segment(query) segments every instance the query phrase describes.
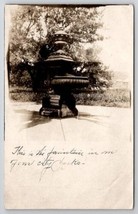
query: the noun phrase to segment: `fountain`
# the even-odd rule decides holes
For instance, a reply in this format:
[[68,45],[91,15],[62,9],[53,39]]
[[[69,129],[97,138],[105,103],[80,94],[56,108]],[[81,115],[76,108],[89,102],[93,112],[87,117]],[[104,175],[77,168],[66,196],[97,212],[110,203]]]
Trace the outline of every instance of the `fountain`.
[[42,101],[42,106],[40,110],[40,115],[43,115],[51,117],[57,117],[76,116],[78,115],[78,111],[76,107],[76,101],[74,96],[72,92],[76,89],[84,88],[84,87],[88,86],[89,82],[88,78],[83,76],[77,75],[75,73],[73,69],[75,62],[69,53],[69,47],[72,42],[72,41],[69,35],[63,31],[57,31],[52,37],[50,43],[51,47],[53,47],[53,50],[49,55],[44,61],[46,68],[46,80],[49,84],[49,88],[53,90],[49,90],[45,96]]

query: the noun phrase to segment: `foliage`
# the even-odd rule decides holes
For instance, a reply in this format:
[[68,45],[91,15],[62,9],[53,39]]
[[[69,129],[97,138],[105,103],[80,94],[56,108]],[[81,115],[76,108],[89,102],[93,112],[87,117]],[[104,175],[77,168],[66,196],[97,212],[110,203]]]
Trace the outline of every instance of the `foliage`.
[[[49,42],[52,34],[57,30],[62,29],[70,35],[73,41],[70,47],[70,52],[75,60],[79,62],[79,67],[83,67],[83,69],[79,69],[84,73],[88,73],[92,83],[96,78],[96,86],[103,86],[108,87],[111,77],[110,72],[102,64],[98,62],[97,66],[94,68],[92,62],[97,60],[96,46],[93,50],[92,48],[86,49],[84,44],[93,43],[98,40],[102,40],[104,37],[98,34],[98,29],[102,27],[102,23],[100,19],[101,15],[101,10],[97,7],[85,7],[77,6],[79,7],[69,6],[51,6],[19,5],[16,11],[12,14],[9,47],[8,58],[8,64],[9,72],[12,71],[11,75],[11,83],[16,84],[21,86],[24,84],[29,87],[31,86],[30,80],[34,82],[32,75],[32,69],[34,69],[34,73],[37,72],[35,68],[30,66],[26,63],[26,59],[30,62],[35,62],[40,60],[39,49]],[[29,71],[31,79],[28,79],[28,74],[21,71]],[[37,73],[34,77],[38,78]],[[21,78],[21,75],[24,75],[24,78]],[[91,62],[88,67],[88,62]]]

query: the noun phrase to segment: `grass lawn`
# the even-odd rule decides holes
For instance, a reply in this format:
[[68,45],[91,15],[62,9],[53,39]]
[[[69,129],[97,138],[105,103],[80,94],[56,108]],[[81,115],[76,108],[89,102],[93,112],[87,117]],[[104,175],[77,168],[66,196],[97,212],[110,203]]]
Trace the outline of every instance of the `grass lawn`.
[[[77,105],[87,105],[98,106],[117,107],[130,107],[131,103],[131,94],[129,90],[125,89],[108,89],[108,90],[104,92],[96,91],[88,93],[85,93],[75,94]],[[44,92],[35,93],[30,89],[26,89],[28,90],[22,89],[17,88],[15,89],[10,89],[10,96],[12,100],[17,101],[24,102],[31,101],[39,103],[41,103],[42,98],[46,95],[45,94]]]

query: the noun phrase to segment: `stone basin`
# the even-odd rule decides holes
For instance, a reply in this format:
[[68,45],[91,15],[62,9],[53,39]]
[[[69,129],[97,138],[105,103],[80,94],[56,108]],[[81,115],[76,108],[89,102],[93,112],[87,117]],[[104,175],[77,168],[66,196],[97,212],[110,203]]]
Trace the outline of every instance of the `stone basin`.
[[54,86],[70,86],[71,88],[74,87],[72,88],[76,87],[74,88],[80,87],[84,87],[88,86],[89,82],[88,78],[86,77],[79,76],[75,76],[71,75],[73,76],[56,76],[52,79],[51,84]]

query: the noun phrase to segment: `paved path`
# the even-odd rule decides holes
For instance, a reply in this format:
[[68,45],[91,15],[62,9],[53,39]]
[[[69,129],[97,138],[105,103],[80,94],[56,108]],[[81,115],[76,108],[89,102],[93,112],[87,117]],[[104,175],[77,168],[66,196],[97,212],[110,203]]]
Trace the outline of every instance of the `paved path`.
[[51,119],[39,115],[39,110],[41,106],[34,103],[14,103],[13,105],[14,113],[10,114],[11,120],[11,125],[13,130],[13,119],[14,121],[14,127],[19,131],[20,137],[27,136],[27,140],[36,141],[66,141],[64,142],[73,141],[85,141],[94,142],[92,141],[98,142],[102,141],[106,142],[129,141],[130,137],[130,128],[131,122],[130,124],[131,113],[129,108],[119,108],[107,107],[85,106],[80,106],[82,105],[77,106],[80,115],[76,118]]

